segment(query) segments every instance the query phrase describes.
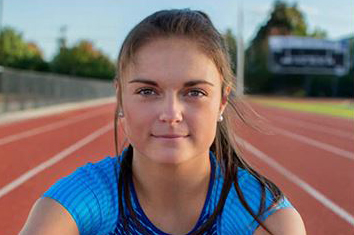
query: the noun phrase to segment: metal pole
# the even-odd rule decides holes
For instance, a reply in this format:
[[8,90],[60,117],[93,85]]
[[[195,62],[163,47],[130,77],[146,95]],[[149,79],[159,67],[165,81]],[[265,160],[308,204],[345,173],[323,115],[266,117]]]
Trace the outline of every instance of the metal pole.
[[2,30],[2,25],[3,11],[3,0],[0,0],[0,34]]
[[[2,33],[2,27],[3,11],[3,0],[0,0],[0,36]],[[3,40],[0,40],[0,65],[4,63],[1,60],[3,59],[2,56],[3,49],[4,37]]]
[[[3,107],[3,112],[6,112],[8,109],[8,98],[6,92],[7,87],[6,89],[5,79],[6,79],[4,75],[3,76],[4,70],[5,69],[1,66],[2,62],[2,52],[3,48],[2,41],[4,40],[0,40],[0,82],[2,83],[1,86],[2,97]],[[3,0],[0,0],[0,36],[2,32],[2,27],[3,9]]]
[[238,0],[238,12],[237,23],[238,31],[237,29],[238,34],[237,39],[237,66],[236,85],[236,92],[238,96],[243,96],[244,92],[244,55],[243,34],[243,2],[242,0]]

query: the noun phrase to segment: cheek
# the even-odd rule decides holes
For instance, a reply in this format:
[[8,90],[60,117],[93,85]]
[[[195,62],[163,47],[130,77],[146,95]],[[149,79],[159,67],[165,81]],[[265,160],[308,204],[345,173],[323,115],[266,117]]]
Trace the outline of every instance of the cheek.
[[146,106],[142,104],[130,103],[129,106],[124,109],[124,119],[122,119],[123,128],[124,128],[126,135],[129,139],[135,140],[136,138],[140,139],[148,133],[146,133],[151,125],[152,116],[152,112],[148,112]]
[[192,129],[192,133],[196,134],[200,140],[204,142],[208,142],[213,141],[216,133],[218,111],[216,103],[209,103],[201,106],[191,112],[189,112],[191,124],[190,127]]

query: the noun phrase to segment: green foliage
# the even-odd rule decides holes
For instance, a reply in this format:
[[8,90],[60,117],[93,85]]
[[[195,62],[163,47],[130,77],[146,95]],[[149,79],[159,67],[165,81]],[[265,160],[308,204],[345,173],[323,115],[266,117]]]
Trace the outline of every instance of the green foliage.
[[237,53],[237,43],[236,38],[233,34],[231,29],[227,29],[225,34],[223,36],[225,41],[228,48],[228,51],[230,55],[231,66],[234,73],[235,75],[236,73]]
[[323,39],[327,37],[327,32],[324,30],[318,27],[315,27],[314,31],[308,35],[308,36],[320,39]]
[[[273,12],[271,14],[270,19],[267,23],[267,27],[271,34],[275,33],[276,34],[290,34],[300,36],[305,36],[307,33],[307,27],[303,15],[299,10],[295,2],[292,6],[288,6],[285,2],[277,1],[275,3]],[[267,35],[262,35],[265,36]]]
[[105,79],[112,79],[115,72],[115,67],[108,57],[94,47],[92,43],[86,40],[82,40],[72,47],[68,48],[62,46],[57,54],[50,63],[45,62],[41,51],[36,44],[27,42],[23,39],[22,34],[9,27],[5,27],[0,34],[0,64],[4,66],[23,69],[42,71],[47,71],[78,76],[93,77]]
[[1,51],[0,56],[0,60],[1,64],[7,66],[11,65],[15,63],[23,57],[25,56],[26,52],[26,48],[25,43],[22,38],[22,35],[9,28],[5,28],[1,31],[0,35]]
[[56,55],[51,63],[51,70],[58,73],[67,74],[78,76],[93,77],[107,79],[112,79],[114,75],[115,71],[115,67],[108,57],[103,54],[98,50],[94,48],[93,44],[89,41],[85,40],[81,40],[71,48],[61,48],[58,54]]
[[21,34],[17,32],[12,28],[6,27],[0,33],[0,64],[4,66],[12,67],[16,68],[36,70],[45,71],[49,68],[47,63],[43,60],[41,51],[36,44],[32,43],[28,43],[24,41]]
[[[297,5],[295,2],[294,5],[289,7],[285,7],[286,20],[289,26],[289,31],[290,31],[292,35],[301,36],[307,36],[307,26],[303,15],[297,7]],[[277,10],[276,8],[275,11]]]

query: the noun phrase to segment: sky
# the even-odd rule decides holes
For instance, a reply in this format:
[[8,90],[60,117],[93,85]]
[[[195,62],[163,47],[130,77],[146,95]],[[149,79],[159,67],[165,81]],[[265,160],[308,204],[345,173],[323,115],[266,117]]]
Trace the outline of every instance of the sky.
[[[10,26],[22,33],[24,40],[36,43],[41,49],[46,60],[50,60],[58,50],[58,44],[57,40],[60,35],[60,27],[66,26],[66,35],[68,46],[72,46],[81,39],[87,39],[92,41],[96,47],[113,60],[117,57],[122,42],[131,29],[145,17],[159,10],[177,8],[189,8],[193,10],[201,10],[207,13],[219,31],[224,32],[230,27],[236,36],[237,32],[238,1],[242,1],[243,9],[243,38],[246,45],[252,40],[259,28],[266,23],[273,5],[275,1],[269,0],[140,0],[0,0],[3,4],[1,21],[2,27]],[[304,14],[309,30],[313,31],[316,26],[326,31],[329,39],[335,40],[347,37],[354,34],[354,3],[350,0],[301,0],[295,1],[283,0],[291,4],[297,2],[299,8]]]

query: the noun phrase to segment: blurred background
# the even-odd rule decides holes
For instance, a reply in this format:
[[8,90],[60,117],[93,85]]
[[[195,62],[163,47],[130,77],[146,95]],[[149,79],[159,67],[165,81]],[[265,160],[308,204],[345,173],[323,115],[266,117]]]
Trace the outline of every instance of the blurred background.
[[[108,96],[112,95],[112,90],[107,84],[113,79],[116,59],[120,47],[129,30],[144,17],[160,9],[181,8],[199,9],[205,11],[223,34],[228,44],[235,73],[244,84],[244,93],[252,95],[276,95],[298,97],[353,97],[354,92],[353,77],[353,46],[354,40],[352,23],[354,22],[353,5],[349,0],[332,1],[324,0],[319,4],[316,0],[298,1],[274,1],[266,0],[236,1],[148,1],[118,1],[106,0],[102,1],[58,0],[49,1],[41,0],[0,0],[0,63],[1,67],[0,100],[0,112],[36,107],[47,104]],[[270,43],[275,36],[285,36],[290,39],[277,42],[278,48],[272,47]],[[284,60],[288,59],[286,64],[282,64]],[[290,38],[301,37],[296,40]]]
[[[277,184],[301,214],[309,234],[354,234],[354,180],[353,176],[354,160],[354,4],[349,0],[300,0],[296,1],[250,0],[180,0],[176,1],[168,0],[99,0],[0,0],[0,234],[17,234],[21,229],[34,202],[55,182],[88,162],[97,162],[108,156],[115,156],[113,122],[115,107],[114,91],[112,81],[115,75],[115,64],[121,44],[131,29],[144,18],[157,10],[177,8],[188,8],[206,12],[227,42],[236,79],[238,95],[243,96],[249,105],[267,121],[262,123],[265,134],[240,125],[239,138],[245,158],[259,171]],[[255,113],[251,113],[250,120],[260,118]],[[122,143],[122,131],[117,142]]]

